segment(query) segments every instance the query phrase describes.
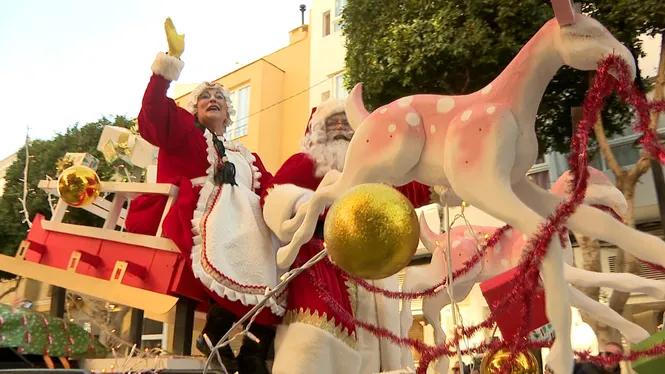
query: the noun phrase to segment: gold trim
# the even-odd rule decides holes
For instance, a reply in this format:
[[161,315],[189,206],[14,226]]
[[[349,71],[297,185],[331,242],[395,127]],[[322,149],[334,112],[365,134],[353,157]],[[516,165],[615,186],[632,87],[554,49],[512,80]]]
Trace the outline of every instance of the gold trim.
[[354,316],[354,317],[357,316],[358,308],[358,290],[357,283],[350,279],[348,279],[344,282],[347,287],[347,291],[349,296],[349,300],[351,305],[351,309]]
[[355,350],[360,349],[355,331],[350,334],[346,327],[342,328],[342,324],[337,325],[333,316],[329,318],[325,312],[321,316],[316,310],[312,314],[309,308],[305,310],[301,307],[298,311],[290,310],[285,313],[282,323],[285,325],[289,325],[297,322],[311,325],[331,334],[334,337],[344,342],[346,345]]

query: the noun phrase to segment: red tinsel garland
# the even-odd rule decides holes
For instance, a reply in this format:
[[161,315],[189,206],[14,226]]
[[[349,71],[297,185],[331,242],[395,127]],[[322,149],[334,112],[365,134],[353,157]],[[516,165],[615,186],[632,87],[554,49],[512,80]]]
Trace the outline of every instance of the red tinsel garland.
[[[398,345],[413,347],[421,354],[421,362],[416,373],[424,374],[432,361],[445,355],[451,356],[456,354],[455,346],[463,339],[471,337],[482,328],[492,328],[495,323],[495,315],[500,313],[509,304],[519,301],[525,321],[530,318],[529,303],[534,290],[539,286],[540,267],[554,234],[564,235],[566,221],[584,200],[589,178],[587,148],[589,131],[593,128],[605,100],[614,90],[621,99],[634,107],[638,120],[634,130],[644,133],[640,140],[645,150],[661,163],[665,163],[665,151],[660,145],[656,131],[650,128],[650,111],[661,112],[665,110],[665,101],[648,102],[630,78],[628,64],[617,56],[611,55],[600,63],[593,86],[588,92],[583,103],[583,116],[572,137],[569,164],[573,177],[570,184],[570,198],[560,204],[530,240],[518,266],[518,272],[512,292],[494,307],[487,320],[475,326],[456,328],[452,341],[439,346],[429,346],[418,340],[398,337],[389,331],[356,319],[336,303],[316,279],[315,275],[310,269],[306,270],[319,294],[338,319],[355,324],[380,338],[387,339]],[[508,365],[502,368],[501,374],[507,373],[512,369],[517,353],[529,349],[545,347],[551,344],[530,342],[526,338],[528,332],[524,323],[516,337],[509,341],[484,343],[473,349],[463,350],[462,354],[492,351],[498,349],[509,349],[512,353]],[[419,297],[431,297],[447,284],[447,279],[424,291],[411,293],[391,292],[376,287],[361,279],[352,278],[363,288],[390,298],[411,299]],[[648,349],[623,356],[601,357],[590,357],[588,352],[576,352],[581,359],[589,359],[600,364],[615,364],[622,360],[633,361],[641,356],[657,356],[665,353],[665,344],[660,344]],[[505,226],[495,232],[478,254],[464,264],[462,268],[454,272],[453,279],[462,275],[478,264],[485,251],[495,245],[509,227]],[[662,266],[645,262],[650,265],[665,270]]]

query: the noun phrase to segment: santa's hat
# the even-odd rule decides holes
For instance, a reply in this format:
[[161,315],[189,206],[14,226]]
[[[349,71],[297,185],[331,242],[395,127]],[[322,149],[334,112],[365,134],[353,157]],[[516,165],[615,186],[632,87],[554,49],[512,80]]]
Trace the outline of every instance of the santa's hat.
[[345,112],[345,101],[341,100],[333,99],[328,99],[320,104],[316,107],[312,109],[308,123],[306,128],[305,135],[309,134],[312,131],[313,127],[324,123],[326,119],[336,114],[343,113]]

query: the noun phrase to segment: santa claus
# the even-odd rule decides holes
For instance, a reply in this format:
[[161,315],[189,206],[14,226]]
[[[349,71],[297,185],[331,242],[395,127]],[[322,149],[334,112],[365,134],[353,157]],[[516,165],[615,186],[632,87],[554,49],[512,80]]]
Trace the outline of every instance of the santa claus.
[[[400,348],[387,342],[381,342],[369,333],[356,330],[355,325],[335,318],[335,313],[321,296],[315,285],[322,288],[348,313],[353,314],[356,318],[388,328],[398,336],[400,332],[397,302],[367,294],[364,290],[359,293],[356,284],[346,280],[340,269],[325,259],[293,279],[289,285],[287,308],[282,324],[278,326],[275,344],[275,358],[272,374],[318,373],[323,374],[366,374],[399,369],[404,367],[400,361]],[[348,146],[353,134],[344,111],[344,102],[336,100],[327,100],[313,110],[302,144],[302,152],[291,156],[277,172],[271,182],[272,186],[262,195],[265,222],[282,242],[288,242],[294,233],[282,230],[282,224],[293,217],[301,204],[309,200],[326,173],[332,170],[342,171]],[[292,268],[300,267],[323,249],[323,230],[324,214],[320,219],[313,239],[301,248]],[[416,183],[412,183],[398,188],[416,207],[428,204],[430,194],[429,187]],[[390,284],[390,288],[397,289],[397,280],[395,276],[376,285]]]
[[[204,330],[214,345],[229,330],[236,320],[265,298],[265,289],[277,285],[278,275],[275,259],[276,241],[263,221],[259,198],[272,176],[264,167],[259,157],[248,150],[239,142],[226,140],[223,135],[230,124],[234,111],[228,90],[219,84],[204,82],[192,91],[188,110],[180,107],[166,95],[170,82],[178,79],[184,64],[179,58],[184,49],[184,36],[178,34],[168,18],[165,24],[170,53],[158,53],[152,67],[152,76],[146,89],[138,119],[139,129],[142,137],[159,148],[157,182],[176,184],[179,188],[178,197],[163,222],[163,233],[177,245],[204,289],[213,299]],[[265,361],[274,335],[274,325],[280,321],[284,310],[278,298],[269,300],[266,309],[257,318],[249,331],[259,339],[244,338],[237,360],[229,346],[221,350],[222,361],[230,373],[238,371],[242,374],[268,373]],[[144,195],[131,202],[126,222],[127,231],[155,236],[167,197],[159,195]],[[197,342],[197,348],[206,354],[210,352],[204,338],[200,337]]]

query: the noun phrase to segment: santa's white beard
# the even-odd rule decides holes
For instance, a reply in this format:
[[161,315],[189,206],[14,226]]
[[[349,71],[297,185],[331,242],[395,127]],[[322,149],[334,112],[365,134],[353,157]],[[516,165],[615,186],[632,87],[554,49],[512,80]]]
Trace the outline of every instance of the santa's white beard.
[[342,171],[344,165],[346,153],[350,142],[348,140],[338,139],[323,144],[312,146],[307,152],[310,157],[314,160],[316,169],[315,174],[316,177],[323,177],[328,171],[335,170]]

